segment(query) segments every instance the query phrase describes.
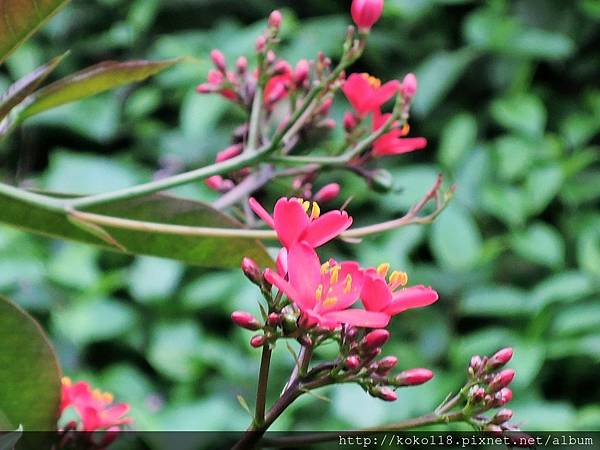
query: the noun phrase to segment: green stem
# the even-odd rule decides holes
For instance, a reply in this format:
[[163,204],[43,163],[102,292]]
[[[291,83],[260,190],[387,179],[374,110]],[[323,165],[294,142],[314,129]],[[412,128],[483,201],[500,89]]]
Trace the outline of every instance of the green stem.
[[64,207],[64,201],[59,199],[52,198],[50,197],[14,187],[4,183],[0,183],[0,194],[12,198],[20,200],[28,204],[42,208],[51,211],[63,211]]
[[263,103],[262,99],[263,95],[263,88],[259,85],[257,85],[253,101],[251,114],[249,127],[248,142],[244,152],[251,153],[256,152],[259,144],[259,138],[262,115],[262,109]]
[[271,356],[272,350],[268,344],[263,347],[258,383],[254,424],[254,426],[260,427],[265,422],[265,415],[267,391]]

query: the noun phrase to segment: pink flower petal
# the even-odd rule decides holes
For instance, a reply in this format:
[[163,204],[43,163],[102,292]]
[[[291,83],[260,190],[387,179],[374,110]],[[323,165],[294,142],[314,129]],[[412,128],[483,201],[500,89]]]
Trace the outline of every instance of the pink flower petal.
[[382,328],[387,326],[391,317],[386,313],[366,311],[361,309],[346,309],[348,310],[329,312],[323,315],[324,317],[335,320],[341,323],[359,327],[374,328]]
[[276,204],[274,210],[274,227],[280,240],[285,247],[289,248],[297,241],[307,228],[309,223],[309,218],[299,201],[295,199],[291,199],[281,198]]
[[288,268],[288,254],[287,249],[284,247],[280,249],[276,261],[278,272],[283,278],[286,274],[287,276]]
[[400,90],[401,84],[398,80],[393,80],[386,83],[379,88],[374,91],[373,97],[371,101],[372,105],[371,111],[377,110],[385,103],[389,100]]
[[348,100],[359,115],[364,115],[370,112],[368,103],[368,99],[372,96],[373,89],[369,82],[362,76],[364,75],[355,73],[349,76],[342,89]]
[[385,135],[374,143],[373,155],[377,156],[396,155],[423,149],[427,146],[427,141],[424,137],[406,138],[401,138],[395,137],[395,139],[388,141],[385,140],[386,135]]
[[380,277],[374,274],[367,274],[362,290],[361,297],[362,302],[366,309],[370,311],[382,311],[392,302],[392,295],[386,282]]
[[301,309],[304,310],[312,308],[314,305],[314,297],[312,302],[306,300],[310,299],[305,299],[294,286],[284,279],[278,274],[267,268],[264,273],[265,280],[277,287],[279,289]]
[[330,211],[311,222],[302,238],[304,240],[313,247],[317,247],[340,235],[344,231],[350,227],[352,223],[352,218],[344,211]]
[[[331,296],[336,298],[337,301],[333,304],[329,305],[319,305],[319,311],[337,311],[346,309],[356,302],[360,294],[363,287],[364,275],[358,263],[352,261],[350,262],[343,262],[340,264],[341,268],[338,275],[338,283],[330,287],[332,291]],[[346,280],[347,276],[351,277],[350,291],[346,292]],[[326,275],[324,277],[326,278],[330,275]]]
[[384,311],[390,315],[394,315],[409,309],[424,307],[434,303],[438,300],[439,297],[436,291],[429,287],[418,285],[394,293],[392,303]]
[[274,221],[270,214],[263,208],[257,200],[252,197],[249,200],[249,205],[253,212],[263,220],[270,228],[274,229],[275,227]]
[[288,251],[288,267],[289,281],[303,298],[305,304],[314,305],[316,299],[315,294],[317,287],[321,281],[321,276],[320,269],[321,265],[318,256],[312,247],[303,242],[300,242],[291,247]]

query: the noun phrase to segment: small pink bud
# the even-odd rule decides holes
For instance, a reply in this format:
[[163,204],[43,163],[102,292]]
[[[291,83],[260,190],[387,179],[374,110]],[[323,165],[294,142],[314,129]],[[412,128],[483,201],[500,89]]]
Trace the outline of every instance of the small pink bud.
[[292,69],[290,65],[287,61],[283,60],[279,60],[274,66],[273,70],[275,75],[288,75],[292,73]]
[[201,94],[206,94],[215,92],[215,86],[209,83],[202,83],[196,87],[196,91]]
[[325,99],[319,109],[318,114],[323,115],[327,115],[329,112],[333,104],[333,98],[329,97],[330,98]]
[[281,315],[274,312],[272,313],[270,313],[267,320],[268,320],[269,325],[274,326],[275,326],[281,323],[282,320]]
[[433,378],[433,374],[430,370],[422,368],[414,368],[402,372],[396,376],[395,381],[396,384],[404,386],[411,386],[423,384]]
[[326,203],[331,201],[337,198],[340,192],[340,185],[337,183],[329,183],[319,190],[314,196],[314,200],[319,203]]
[[353,0],[351,7],[351,14],[354,21],[360,30],[369,30],[380,18],[383,10],[384,2],[383,0]]
[[219,152],[216,157],[216,162],[220,162],[228,160],[242,153],[243,147],[241,144],[235,144]]
[[319,123],[318,125],[321,127],[329,129],[333,129],[336,127],[336,123],[335,119],[331,118],[327,118]]
[[298,87],[302,86],[308,78],[310,67],[308,61],[302,58],[296,65],[293,77],[295,85]]
[[398,359],[394,356],[389,356],[380,360],[377,365],[376,371],[378,374],[382,374],[382,375],[387,373],[397,365]]
[[285,97],[287,93],[287,91],[285,83],[276,83],[269,93],[267,100],[266,98],[267,103],[271,105],[276,103]]
[[391,389],[387,387],[376,387],[371,390],[371,394],[385,401],[393,401],[397,400],[397,394]]
[[504,408],[506,409],[502,409],[496,413],[492,420],[494,424],[500,425],[508,421],[512,418],[514,412],[510,409]]
[[343,117],[343,124],[344,128],[347,132],[351,132],[352,131],[356,128],[357,124],[357,122],[356,118],[354,114],[350,112],[346,112]]
[[276,62],[277,57],[274,51],[270,50],[267,53],[266,58],[267,62],[269,65],[274,64],[275,60]]
[[505,387],[500,390],[500,391],[496,393],[495,398],[494,406],[498,407],[503,406],[509,402],[512,398],[512,392],[509,388]]
[[362,344],[362,348],[367,351],[371,351],[377,349],[381,347],[389,340],[390,334],[387,330],[383,329],[377,329],[367,334],[363,339]]
[[260,53],[264,52],[266,48],[266,37],[262,35],[256,39],[255,47],[257,52]]
[[211,189],[216,191],[220,191],[222,189],[224,181],[222,177],[218,175],[214,175],[204,180],[205,185]]
[[402,82],[401,89],[401,93],[405,99],[410,99],[416,94],[418,85],[417,79],[415,75],[409,72],[404,78]]
[[246,57],[242,56],[241,56],[237,59],[236,64],[237,71],[241,74],[243,74],[247,71],[248,67],[248,61]]
[[490,358],[489,359],[486,364],[486,370],[491,371],[501,367],[508,363],[511,359],[513,355],[513,349],[508,346],[507,348],[501,349]]
[[347,357],[344,363],[345,368],[351,371],[353,371],[357,369],[360,365],[360,361],[359,357],[355,355],[350,355],[352,356]]
[[476,372],[481,368],[482,362],[482,358],[478,355],[476,355],[472,357],[470,361],[470,367]]
[[268,20],[268,26],[275,29],[279,29],[281,25],[282,21],[282,15],[279,10],[275,10],[271,12],[271,13]]
[[510,384],[514,378],[516,372],[512,369],[506,369],[494,376],[492,380],[488,386],[490,392],[496,392],[503,388],[504,388]]
[[226,71],[226,61],[224,56],[222,52],[216,49],[213,49],[210,54],[212,62],[219,71],[224,72]]
[[265,336],[263,335],[256,335],[252,337],[250,341],[250,345],[255,348],[257,348],[261,347],[265,344],[266,340]]
[[483,401],[485,398],[486,393],[484,388],[477,386],[475,386],[470,390],[469,395],[473,401],[477,403]]
[[243,328],[254,331],[258,330],[260,328],[260,324],[258,321],[251,313],[243,311],[234,311],[231,315],[232,321],[237,325]]
[[244,273],[249,280],[256,284],[260,284],[262,280],[262,274],[260,269],[257,263],[252,259],[248,257],[244,257],[241,264],[241,267]]

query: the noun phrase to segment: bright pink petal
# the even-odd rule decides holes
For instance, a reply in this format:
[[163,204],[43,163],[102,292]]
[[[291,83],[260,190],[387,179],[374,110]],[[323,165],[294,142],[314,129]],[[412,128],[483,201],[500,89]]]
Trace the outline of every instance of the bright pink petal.
[[389,100],[399,91],[401,84],[398,80],[393,80],[386,83],[375,91],[371,101],[372,102],[371,111],[377,110],[385,103]]
[[120,403],[113,406],[104,410],[101,414],[103,421],[107,423],[107,426],[123,424],[131,423],[132,419],[130,418],[122,418],[128,412],[130,408],[128,404],[124,403]]
[[274,221],[270,214],[263,208],[257,200],[252,197],[249,200],[249,205],[253,212],[263,220],[270,228],[274,229],[275,227]]
[[366,309],[370,311],[382,311],[392,302],[392,295],[386,282],[380,277],[369,273],[365,278],[365,280],[361,294],[361,300]]
[[353,326],[369,328],[382,328],[387,326],[391,317],[386,313],[366,311],[361,309],[348,309],[343,311],[337,311],[325,313],[324,317],[346,324]]
[[437,301],[439,297],[436,291],[429,287],[418,285],[394,293],[392,303],[384,311],[390,315],[394,315],[409,309],[417,308],[427,306]]
[[285,295],[295,303],[300,309],[304,310],[312,308],[314,304],[314,297],[312,302],[308,299],[304,298],[295,287],[282,277],[278,274],[267,268],[264,273],[265,280],[272,284],[285,293]]
[[363,74],[356,74],[356,73],[349,76],[342,89],[348,100],[359,115],[364,115],[370,112],[369,105],[369,99],[373,94],[373,89],[368,80],[364,78]]
[[375,142],[373,148],[373,154],[376,156],[397,155],[423,149],[427,146],[427,141],[424,137],[408,138],[396,138],[387,142],[384,138],[387,137],[385,135]]
[[351,226],[352,220],[345,211],[330,211],[311,222],[302,237],[303,240],[313,247],[317,247],[340,235],[343,232]]
[[[331,291],[330,297],[336,297],[336,302],[331,304],[319,305],[319,311],[338,311],[346,309],[356,302],[360,294],[363,287],[364,275],[358,263],[354,262],[344,262],[340,264],[341,268],[338,275],[338,283],[330,287]],[[351,282],[347,285],[346,279],[349,275]],[[325,280],[329,276],[325,275]],[[324,286],[328,286],[325,282]],[[347,287],[351,288],[348,291]]]
[[300,237],[306,230],[310,220],[299,201],[295,199],[282,198],[276,202],[274,210],[274,227],[282,244],[289,249],[293,244],[297,242]]
[[305,304],[314,305],[315,299],[315,292],[321,280],[320,263],[318,256],[312,247],[303,242],[300,242],[291,247],[288,251],[288,267],[289,281],[303,298]]
[[288,254],[287,249],[284,247],[280,249],[276,261],[278,272],[283,278],[286,274],[287,276],[288,268]]

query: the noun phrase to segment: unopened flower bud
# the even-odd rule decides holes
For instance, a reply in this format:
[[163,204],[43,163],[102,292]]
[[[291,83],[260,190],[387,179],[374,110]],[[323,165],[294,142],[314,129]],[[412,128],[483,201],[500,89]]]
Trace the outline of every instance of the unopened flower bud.
[[254,335],[250,340],[250,344],[252,347],[257,348],[261,347],[265,344],[266,340],[265,336],[263,335]]
[[509,347],[502,349],[496,353],[490,358],[488,360],[486,364],[486,371],[492,371],[503,366],[508,363],[511,359],[513,355],[513,349]]
[[495,397],[494,406],[497,407],[503,406],[509,402],[512,398],[512,391],[508,388],[505,387],[498,392],[496,393]]
[[343,117],[343,124],[344,128],[347,132],[351,132],[352,131],[356,128],[357,124],[357,120],[355,115],[354,114],[350,112],[346,112]]
[[202,83],[196,87],[196,92],[203,94],[213,93],[216,90],[214,85],[210,83]]
[[226,71],[226,62],[225,57],[221,51],[217,49],[213,49],[210,54],[212,62],[219,71],[224,72]]
[[508,421],[512,418],[513,413],[511,409],[504,408],[506,409],[502,409],[496,413],[492,420],[494,424],[500,425]]
[[283,317],[283,322],[282,326],[283,326],[284,333],[289,334],[290,334],[296,331],[298,327],[297,318],[295,315],[291,314],[285,314]]
[[496,392],[503,388],[504,388],[510,384],[514,378],[516,372],[512,369],[506,369],[494,376],[491,382],[489,383],[488,388],[489,392]]
[[287,75],[291,73],[292,69],[290,65],[287,61],[283,60],[279,60],[275,65],[273,69],[274,75]]
[[360,361],[359,357],[355,355],[350,355],[352,356],[347,357],[344,363],[345,368],[348,370],[353,371],[357,369],[360,365]]
[[385,401],[393,401],[397,400],[397,394],[391,389],[387,387],[382,387],[376,386],[378,387],[375,387],[370,390],[370,394],[375,397],[379,398]]
[[395,384],[402,386],[412,386],[419,385],[423,384],[433,378],[433,374],[430,370],[422,368],[414,368],[402,372],[395,377]]
[[243,147],[241,144],[235,144],[219,152],[216,157],[216,162],[220,162],[228,160],[242,153]]
[[298,88],[299,87],[302,86],[308,78],[310,67],[308,61],[302,58],[296,65],[293,77],[294,82]]
[[328,96],[323,102],[318,111],[318,114],[323,115],[327,115],[329,112],[333,104],[333,98],[329,97]]
[[276,29],[276,30],[280,28],[282,21],[282,15],[279,10],[275,10],[271,12],[271,13],[268,20],[268,26],[271,28]]
[[274,63],[277,58],[275,52],[271,50],[270,49],[267,53],[266,58],[267,63],[270,65],[274,64]]
[[474,373],[478,372],[482,365],[482,358],[478,355],[476,355],[471,358],[469,367],[473,369]]
[[260,53],[264,52],[266,48],[266,37],[262,35],[256,39],[255,46],[257,52]]
[[416,76],[412,73],[408,73],[404,78],[402,82],[400,90],[402,95],[405,99],[409,100],[416,94],[418,85]]
[[351,7],[351,14],[353,19],[359,30],[368,31],[380,18],[383,10],[384,2],[383,0],[353,0]]
[[267,322],[268,320],[269,325],[274,326],[280,324],[282,319],[280,314],[273,312],[269,314],[268,317]]
[[387,356],[379,361],[377,364],[376,371],[379,374],[384,375],[386,374],[397,365],[398,360],[397,357],[393,356]]
[[248,257],[244,257],[241,264],[241,268],[248,279],[252,282],[256,284],[260,284],[263,278],[261,271],[257,263],[252,259]]
[[380,193],[386,193],[390,191],[393,187],[393,182],[394,180],[392,174],[388,171],[384,169],[378,169],[373,171],[370,179],[373,190]]
[[331,201],[338,197],[340,190],[340,185],[337,183],[329,183],[319,190],[314,196],[314,200],[318,203],[326,203]]
[[236,66],[238,73],[242,74],[246,73],[246,72],[248,68],[248,61],[246,57],[242,56],[241,56],[237,59],[236,64]]
[[335,119],[331,118],[327,118],[319,123],[318,126],[324,128],[330,129],[334,129],[336,127],[336,123]]
[[204,180],[205,185],[211,189],[217,191],[221,191],[223,187],[224,181],[224,179],[219,175],[214,175]]
[[261,326],[258,320],[251,313],[243,311],[234,311],[231,315],[232,321],[237,325],[243,328],[250,330],[255,331],[261,328]]
[[363,339],[361,346],[365,351],[372,351],[381,347],[387,342],[390,336],[389,332],[384,329],[377,329],[367,334]]

